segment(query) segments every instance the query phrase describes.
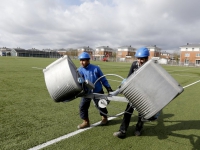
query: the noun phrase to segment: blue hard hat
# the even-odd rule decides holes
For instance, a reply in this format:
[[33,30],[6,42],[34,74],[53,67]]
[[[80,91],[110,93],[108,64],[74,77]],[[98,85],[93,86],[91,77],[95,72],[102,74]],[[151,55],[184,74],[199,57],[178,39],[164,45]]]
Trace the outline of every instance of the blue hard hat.
[[90,59],[90,55],[86,52],[84,52],[80,54],[79,57],[80,61],[82,59]]
[[135,57],[139,58],[148,57],[149,55],[149,50],[147,48],[143,47],[144,48],[139,48],[136,52]]

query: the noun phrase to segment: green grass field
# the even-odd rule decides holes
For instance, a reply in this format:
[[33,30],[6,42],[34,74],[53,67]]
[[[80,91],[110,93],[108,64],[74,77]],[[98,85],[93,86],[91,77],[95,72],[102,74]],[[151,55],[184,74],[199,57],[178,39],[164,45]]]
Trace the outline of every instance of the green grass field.
[[[79,116],[79,109],[78,109],[80,98],[67,103],[56,103],[51,99],[46,87],[44,80],[44,76],[41,68],[44,68],[56,59],[30,58],[6,57],[0,57],[0,150],[19,150],[28,149],[77,130],[77,125],[82,122]],[[142,136],[138,137],[134,136],[134,131],[137,119],[137,112],[134,111],[126,139],[120,139],[113,137],[113,132],[118,131],[122,118],[122,116],[110,121],[107,126],[98,126],[69,138],[44,148],[47,150],[67,150],[114,150],[143,149],[154,150],[167,149],[178,150],[176,149],[193,150],[200,149],[200,98],[200,82],[184,89],[184,92],[163,109],[158,121],[145,123]],[[200,80],[200,68],[172,66],[163,66],[183,87],[196,81]],[[129,72],[130,63],[105,62],[91,61],[95,64],[100,66],[104,74],[117,74],[125,78]],[[108,110],[111,114],[119,113],[125,109],[126,103],[118,102],[111,102],[110,107]],[[97,110],[92,103],[89,110],[90,120],[92,124],[98,122],[101,118]],[[108,77],[113,89],[116,89],[119,83],[112,80],[121,80]],[[73,61],[78,68],[79,61]],[[119,109],[115,111],[115,106]]]

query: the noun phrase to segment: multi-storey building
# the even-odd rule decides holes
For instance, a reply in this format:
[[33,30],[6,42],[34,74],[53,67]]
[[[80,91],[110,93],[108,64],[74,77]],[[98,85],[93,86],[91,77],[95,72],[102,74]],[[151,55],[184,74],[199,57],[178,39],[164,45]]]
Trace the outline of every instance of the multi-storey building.
[[160,53],[160,58],[163,58],[168,60],[171,59],[172,55],[171,57],[171,54],[165,51]]
[[124,46],[120,47],[117,49],[116,58],[135,58],[135,55],[136,49],[130,46]]
[[191,65],[200,66],[200,44],[191,44],[187,43],[187,45],[180,46],[180,63],[186,65]]
[[161,55],[161,48],[160,48],[155,45],[153,46],[147,46],[147,47],[149,50],[150,54],[149,59],[151,59],[153,57],[160,57]]
[[94,54],[95,59],[106,61],[108,61],[109,58],[113,56],[113,52],[114,50],[108,46],[99,46],[101,47],[96,47]]
[[[64,56],[62,55],[67,55],[67,49],[61,48],[62,49],[57,49],[57,51],[60,55]],[[47,50],[48,50],[48,49],[47,48]]]
[[93,49],[88,46],[85,46],[77,48],[78,53],[78,57],[82,52],[86,52],[90,55],[91,59],[93,59],[94,51]]

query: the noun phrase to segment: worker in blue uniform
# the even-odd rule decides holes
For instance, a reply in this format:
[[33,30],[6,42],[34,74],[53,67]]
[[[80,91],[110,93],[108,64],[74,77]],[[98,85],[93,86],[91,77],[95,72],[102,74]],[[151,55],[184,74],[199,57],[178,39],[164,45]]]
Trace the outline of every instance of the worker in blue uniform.
[[[97,93],[104,94],[103,88],[102,85],[107,89],[108,93],[113,91],[112,90],[111,87],[106,78],[107,77],[101,77],[103,76],[104,75],[99,66],[94,65],[90,63],[90,55],[86,52],[84,52],[79,55],[79,58],[81,66],[81,67],[78,68],[78,70],[80,74],[83,78],[85,80],[87,80],[95,84],[95,88],[93,89],[93,93]],[[86,98],[82,97],[80,103],[79,110],[80,108],[80,118],[83,119],[83,123],[78,125],[78,129],[82,129],[90,126],[89,116],[88,114],[88,110],[90,106],[91,98]],[[100,112],[100,114],[102,117],[100,124],[103,125],[107,124],[108,120],[107,118],[107,114],[108,112],[106,108],[99,108]],[[98,103],[99,99],[94,99],[94,101],[98,108]],[[95,82],[98,78],[100,78],[99,80],[95,83]],[[90,92],[92,91],[87,91]]]

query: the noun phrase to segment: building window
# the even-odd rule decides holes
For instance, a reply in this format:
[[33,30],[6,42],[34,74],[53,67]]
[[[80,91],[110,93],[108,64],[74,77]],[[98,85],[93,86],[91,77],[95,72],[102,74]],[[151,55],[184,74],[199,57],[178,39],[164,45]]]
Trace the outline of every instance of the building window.
[[118,52],[118,55],[122,55],[122,52]]
[[200,65],[200,60],[196,60],[196,65],[200,66],[198,65]]
[[185,59],[184,64],[187,65],[189,64],[189,60],[187,59]]
[[190,53],[185,53],[185,57],[190,57]]
[[200,57],[200,53],[198,53],[197,52],[196,57]]

